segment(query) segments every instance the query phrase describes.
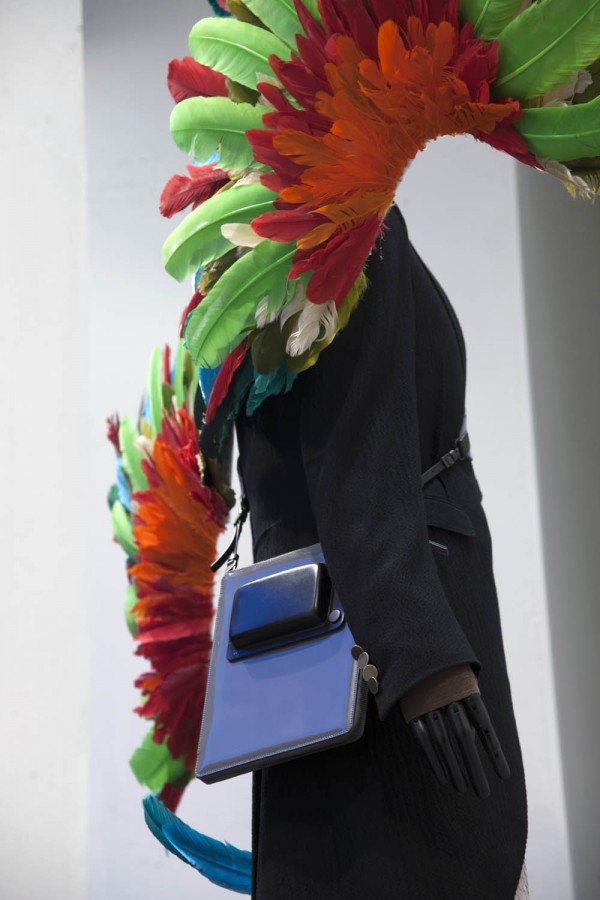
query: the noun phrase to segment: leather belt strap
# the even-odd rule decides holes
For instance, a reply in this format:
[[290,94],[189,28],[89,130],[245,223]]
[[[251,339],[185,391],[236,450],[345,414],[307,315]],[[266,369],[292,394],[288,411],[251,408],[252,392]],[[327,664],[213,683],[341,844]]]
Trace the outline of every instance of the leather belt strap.
[[421,479],[421,485],[422,487],[442,472],[450,468],[457,462],[471,459],[470,450],[470,441],[468,433],[466,429],[466,416],[464,417],[460,434],[451,450],[442,456],[440,460],[422,474]]

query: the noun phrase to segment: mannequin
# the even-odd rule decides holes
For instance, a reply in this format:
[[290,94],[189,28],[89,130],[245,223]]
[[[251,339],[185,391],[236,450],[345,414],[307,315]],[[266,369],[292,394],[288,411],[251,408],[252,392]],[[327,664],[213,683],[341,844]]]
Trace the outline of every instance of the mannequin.
[[[348,324],[316,366],[300,376],[289,395],[269,398],[251,417],[240,415],[236,421],[240,453],[238,467],[250,508],[255,561],[320,541],[334,585],[342,597],[353,635],[379,670],[380,690],[370,701],[365,736],[354,744],[267,769],[254,775],[253,806],[254,900],[273,900],[277,897],[352,900],[367,896],[387,900],[399,897],[513,900],[520,880],[526,843],[526,802],[523,769],[507,678],[493,574],[489,533],[472,464],[467,458],[421,488],[419,476],[449,448],[458,434],[464,410],[465,356],[463,336],[449,302],[412,247],[400,210],[394,205],[386,218],[386,228],[366,266],[369,288]],[[452,751],[444,733],[454,732]]]

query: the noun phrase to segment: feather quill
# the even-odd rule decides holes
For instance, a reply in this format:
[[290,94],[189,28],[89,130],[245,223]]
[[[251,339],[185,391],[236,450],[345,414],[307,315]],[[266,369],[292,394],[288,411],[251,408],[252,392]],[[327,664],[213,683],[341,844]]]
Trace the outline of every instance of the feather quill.
[[163,247],[163,261],[166,269],[172,276],[181,281],[191,275],[201,266],[205,266],[222,256],[233,248],[234,244],[222,231],[222,226],[233,223],[243,223],[249,225],[255,217],[273,208],[274,193],[259,183],[232,188],[216,194],[186,216],[168,237]]
[[519,12],[523,4],[523,0],[460,0],[460,17],[463,22],[469,21],[473,24],[475,35],[487,41],[494,39],[509,23]]
[[518,15],[498,36],[499,48],[499,62],[497,78],[493,85],[492,98],[510,97],[522,100],[532,99],[543,95],[557,85],[564,83],[577,69],[585,69],[600,57],[600,0],[540,0]]
[[273,308],[281,306],[284,301],[288,287],[288,276],[292,258],[296,250],[295,244],[283,244],[265,240],[238,260],[221,276],[200,305],[189,318],[185,333],[186,345],[194,360],[204,367],[215,368],[239,344],[247,332],[255,326],[255,314],[257,305],[263,297],[268,295]]
[[269,57],[273,54],[284,60],[289,60],[292,51],[285,43],[269,31],[235,19],[225,20],[206,18],[199,21],[192,29],[189,40],[190,51],[195,59],[202,64],[249,88],[257,89],[257,72],[272,73]]
[[263,110],[248,103],[236,103],[227,98],[217,97],[196,97],[181,101],[175,106],[171,114],[170,127],[172,136],[176,144],[182,151],[198,161],[204,161],[210,158],[216,150],[220,153],[217,167],[228,170],[242,171],[256,164],[252,149],[246,137],[246,130],[263,128],[262,118]]

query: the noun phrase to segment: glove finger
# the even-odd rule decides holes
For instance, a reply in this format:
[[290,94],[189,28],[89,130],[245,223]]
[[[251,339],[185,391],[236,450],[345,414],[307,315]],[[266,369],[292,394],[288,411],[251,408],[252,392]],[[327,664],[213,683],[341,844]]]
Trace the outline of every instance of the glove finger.
[[418,718],[413,720],[409,723],[409,727],[428,760],[435,776],[441,784],[447,784],[448,778],[447,774],[436,752],[432,743],[428,732],[422,720]]
[[459,747],[467,773],[476,795],[482,799],[487,798],[490,794],[490,787],[484,772],[481,759],[476,745],[474,731],[464,710],[460,703],[456,702],[447,707],[447,721],[449,729],[455,738],[455,742]]
[[510,775],[510,768],[506,759],[484,703],[479,694],[473,694],[462,701],[470,720],[474,725],[486,751],[499,778],[505,781]]
[[433,743],[439,754],[441,759],[449,774],[453,785],[456,790],[462,793],[466,792],[468,786],[457,759],[452,746],[449,735],[444,722],[443,715],[438,711],[434,711],[426,714],[423,718],[429,732],[432,737]]

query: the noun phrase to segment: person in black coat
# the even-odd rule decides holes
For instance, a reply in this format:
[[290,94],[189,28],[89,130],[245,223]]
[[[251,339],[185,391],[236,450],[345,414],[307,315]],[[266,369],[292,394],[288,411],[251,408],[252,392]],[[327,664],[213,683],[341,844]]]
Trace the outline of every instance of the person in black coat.
[[[421,475],[455,444],[464,417],[466,358],[461,328],[447,297],[411,245],[403,217],[394,204],[365,270],[370,286],[346,325],[314,367],[301,374],[288,394],[269,397],[252,416],[238,415],[239,472],[250,509],[255,562],[320,541],[332,580],[342,600],[352,634],[379,670],[379,693],[370,696],[364,736],[356,742],[268,768],[253,775],[253,899],[262,900],[513,900],[522,881],[527,829],[525,780],[506,667],[492,563],[492,548],[480,490],[470,459],[461,461],[421,487]],[[453,700],[453,676],[466,674],[481,693],[511,770],[508,780],[496,779],[490,761],[482,755],[492,794],[481,800],[472,789],[461,793],[437,781],[406,720],[427,709],[427,685],[445,685]]]

